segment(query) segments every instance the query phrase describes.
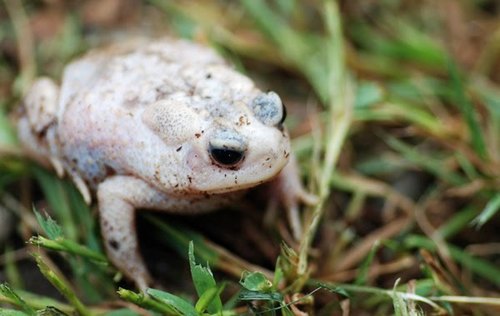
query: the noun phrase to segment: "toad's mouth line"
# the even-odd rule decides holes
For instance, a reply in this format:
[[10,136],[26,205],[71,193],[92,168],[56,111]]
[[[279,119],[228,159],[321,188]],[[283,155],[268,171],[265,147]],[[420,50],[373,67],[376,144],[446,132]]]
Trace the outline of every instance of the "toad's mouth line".
[[270,172],[264,176],[258,177],[252,177],[251,179],[247,179],[247,181],[243,181],[236,183],[227,181],[219,186],[213,186],[209,189],[200,187],[192,188],[195,190],[206,193],[211,194],[222,194],[226,193],[235,192],[252,188],[260,185],[264,183],[272,181],[276,177],[277,177],[284,168],[288,162],[287,160],[281,165],[277,166]]

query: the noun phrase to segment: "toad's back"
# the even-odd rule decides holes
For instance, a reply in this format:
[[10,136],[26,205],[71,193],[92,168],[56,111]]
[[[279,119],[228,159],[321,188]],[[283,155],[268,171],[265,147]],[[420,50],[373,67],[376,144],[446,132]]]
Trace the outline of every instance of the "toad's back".
[[[187,162],[179,160],[165,147],[165,142],[181,146],[176,140],[177,134],[189,134],[188,138],[205,132],[213,122],[214,115],[219,117],[218,121],[239,120],[242,111],[248,113],[248,109],[235,107],[235,101],[248,102],[257,92],[252,82],[234,71],[218,56],[212,50],[189,42],[167,40],[143,46],[137,45],[112,47],[107,50],[92,53],[68,66],[63,77],[57,117],[59,127],[57,134],[61,141],[60,152],[65,164],[74,177],[79,176],[93,188],[110,174],[137,174],[150,179],[154,182],[154,176],[165,162],[175,163],[180,169]],[[163,117],[178,118],[176,124],[167,124],[161,129],[162,137],[149,125],[144,123],[144,110],[160,100],[185,100],[182,105],[177,104]],[[187,115],[184,106],[197,112],[197,117]]]

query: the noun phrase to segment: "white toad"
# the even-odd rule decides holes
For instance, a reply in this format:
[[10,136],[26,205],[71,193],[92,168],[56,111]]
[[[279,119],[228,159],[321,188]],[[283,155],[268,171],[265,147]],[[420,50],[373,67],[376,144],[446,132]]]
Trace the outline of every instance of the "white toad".
[[59,175],[68,174],[81,192],[86,202],[90,203],[94,191],[97,198],[101,228],[105,246],[110,260],[143,291],[152,281],[139,252],[135,224],[135,211],[140,208],[173,212],[205,212],[219,208],[241,197],[246,190],[273,179],[273,190],[295,219],[298,202],[313,202],[313,198],[302,190],[293,161],[287,165],[291,154],[288,134],[282,124],[287,113],[277,93],[260,91],[250,79],[236,72],[209,48],[182,40],[164,39],[152,42],[141,40],[92,52],[67,66],[59,88],[51,79],[43,78],[36,81],[24,100],[18,118],[18,135],[28,155],[45,165],[52,165]]

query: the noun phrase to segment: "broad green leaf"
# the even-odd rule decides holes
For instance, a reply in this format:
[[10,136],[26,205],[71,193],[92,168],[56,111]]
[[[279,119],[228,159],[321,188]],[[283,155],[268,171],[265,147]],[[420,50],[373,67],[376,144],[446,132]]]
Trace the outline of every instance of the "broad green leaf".
[[[208,291],[213,288],[217,288],[216,282],[211,271],[209,267],[204,267],[200,264],[196,264],[194,253],[194,245],[192,240],[189,245],[189,254],[188,252],[192,279],[196,289],[197,293],[200,298]],[[208,305],[207,309],[211,314],[216,313],[222,310],[222,301],[218,295],[210,301],[212,302]]]
[[271,290],[273,285],[272,282],[267,279],[263,273],[259,272],[245,272],[242,277],[242,280],[240,280],[240,284],[246,289],[250,291],[262,292],[265,293]]
[[43,230],[51,240],[54,240],[58,238],[63,237],[63,235],[61,227],[60,227],[47,213],[45,217],[40,214],[35,208],[33,208],[36,218],[39,224]]

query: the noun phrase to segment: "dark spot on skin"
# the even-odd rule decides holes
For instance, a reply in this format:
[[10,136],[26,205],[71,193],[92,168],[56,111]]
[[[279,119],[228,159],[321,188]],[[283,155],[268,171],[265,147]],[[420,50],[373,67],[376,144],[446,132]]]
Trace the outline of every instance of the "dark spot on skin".
[[182,148],[182,146],[181,146],[177,148],[176,151],[179,152]]
[[108,177],[112,176],[117,174],[116,170],[110,166],[105,164],[104,166],[106,175]]
[[205,78],[207,79],[211,79],[212,78],[212,74],[210,73],[208,73]]
[[269,156],[268,159],[267,157],[265,161],[270,161],[271,159]]
[[178,188],[179,186],[179,184],[175,184],[175,186],[173,187]]
[[41,142],[42,142],[46,135],[48,130],[48,126],[47,128],[45,128],[38,133],[37,132],[38,141]]
[[202,130],[201,132],[203,135],[204,131],[204,130]]
[[196,133],[195,136],[197,138],[201,137],[201,134],[200,133]]
[[286,153],[285,156],[285,158],[288,158],[290,155],[290,153]]
[[190,176],[186,177],[188,178],[189,183],[192,183],[192,177]]
[[245,124],[245,116],[240,116],[237,124],[235,125],[240,126],[241,126]]
[[119,250],[120,246],[120,245],[116,240],[112,239],[110,240],[108,241],[110,242],[108,242],[112,249],[117,250],[115,251]]

